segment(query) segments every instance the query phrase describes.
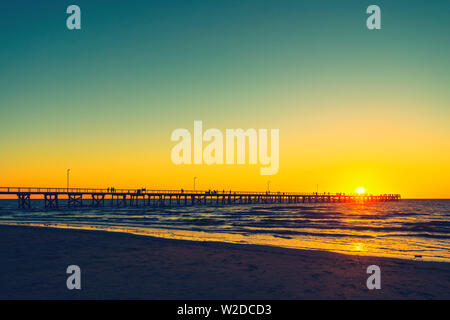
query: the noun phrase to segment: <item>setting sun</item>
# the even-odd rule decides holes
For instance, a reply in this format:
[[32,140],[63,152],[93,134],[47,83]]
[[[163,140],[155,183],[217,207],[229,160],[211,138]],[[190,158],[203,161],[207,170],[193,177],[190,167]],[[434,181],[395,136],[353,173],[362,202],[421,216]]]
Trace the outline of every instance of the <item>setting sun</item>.
[[367,191],[364,190],[366,189],[362,187],[358,187],[356,190],[357,193],[359,194],[363,194]]

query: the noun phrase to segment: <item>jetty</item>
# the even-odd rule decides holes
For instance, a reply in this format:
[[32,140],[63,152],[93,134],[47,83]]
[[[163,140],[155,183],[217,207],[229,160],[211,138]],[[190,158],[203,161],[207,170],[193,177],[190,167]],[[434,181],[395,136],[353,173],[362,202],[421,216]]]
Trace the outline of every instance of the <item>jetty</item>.
[[42,199],[44,208],[77,207],[143,207],[188,206],[205,205],[214,206],[256,204],[284,204],[307,203],[335,203],[358,202],[374,202],[397,201],[401,199],[400,194],[382,194],[378,195],[366,194],[326,193],[268,192],[239,191],[223,190],[148,190],[144,188],[140,189],[121,189],[109,188],[105,189],[87,188],[52,188],[30,187],[0,187],[0,194],[17,198],[19,208],[31,208],[32,199]]

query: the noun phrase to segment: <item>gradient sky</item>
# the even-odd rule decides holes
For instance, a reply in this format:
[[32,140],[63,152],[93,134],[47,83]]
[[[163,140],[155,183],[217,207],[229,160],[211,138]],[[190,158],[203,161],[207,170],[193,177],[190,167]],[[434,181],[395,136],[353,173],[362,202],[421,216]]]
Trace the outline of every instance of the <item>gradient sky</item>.
[[[103,187],[192,188],[193,177],[198,176],[197,187],[206,189],[265,190],[269,179],[272,190],[295,191],[319,191],[352,192],[361,185],[370,193],[400,193],[407,198],[450,198],[450,41],[450,1],[260,1],[217,0],[213,1],[17,1],[0,7],[0,186],[66,186],[66,168],[71,168],[71,187]],[[171,132],[180,127],[193,130],[193,120],[203,120],[204,128],[280,128],[280,171],[271,177],[259,175],[260,166],[190,165],[175,166],[170,160]],[[69,31],[66,27],[66,7],[71,4],[80,5],[82,13],[82,31]],[[365,27],[366,9],[371,3],[381,6],[382,30],[370,31]]]

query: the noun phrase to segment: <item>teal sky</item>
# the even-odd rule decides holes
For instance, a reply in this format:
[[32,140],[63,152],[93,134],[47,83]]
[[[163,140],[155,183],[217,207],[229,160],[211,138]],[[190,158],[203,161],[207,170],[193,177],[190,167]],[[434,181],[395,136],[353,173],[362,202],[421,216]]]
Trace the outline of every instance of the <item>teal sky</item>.
[[[18,1],[3,3],[0,13],[0,136],[0,155],[11,162],[27,148],[38,153],[54,144],[66,144],[69,140],[74,147],[111,139],[118,143],[130,140],[150,148],[166,150],[171,130],[180,127],[191,127],[193,120],[199,119],[214,127],[252,127],[275,128],[295,133],[295,128],[324,114],[348,112],[352,115],[361,111],[353,105],[373,101],[362,107],[364,112],[411,113],[427,117],[428,124],[446,136],[449,116],[450,32],[450,1],[444,1],[263,1],[259,0],[171,1]],[[82,30],[72,32],[66,28],[66,7],[71,4],[79,5],[82,12]],[[381,6],[382,30],[370,31],[364,26],[368,15],[364,12],[371,3]],[[388,98],[399,103],[396,109],[381,102]]]
[[[36,120],[49,121],[67,128],[67,116],[79,117],[81,112],[89,112],[97,127],[107,112],[108,121],[121,119],[125,110],[139,117],[143,111],[164,116],[198,115],[203,117],[218,113],[225,116],[234,108],[249,115],[254,113],[257,103],[242,111],[244,101],[289,93],[308,95],[317,90],[324,92],[346,81],[351,85],[366,80],[361,90],[378,89],[381,83],[411,87],[427,85],[435,94],[443,94],[448,85],[449,57],[450,5],[448,1],[376,1],[382,9],[382,31],[373,33],[365,28],[365,9],[369,3],[361,1],[218,1],[77,1],[82,11],[82,31],[70,31],[65,28],[65,9],[69,3],[58,1],[19,1],[2,7],[0,37],[2,45],[0,56],[2,110],[3,130],[8,131],[12,128],[31,129]],[[223,111],[210,104],[226,105]],[[236,105],[234,98],[242,102]]]

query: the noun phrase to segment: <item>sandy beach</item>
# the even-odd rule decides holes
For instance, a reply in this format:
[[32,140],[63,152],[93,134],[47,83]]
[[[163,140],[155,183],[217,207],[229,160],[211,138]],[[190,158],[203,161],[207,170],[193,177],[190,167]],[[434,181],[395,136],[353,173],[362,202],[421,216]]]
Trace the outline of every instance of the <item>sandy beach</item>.
[[[450,264],[444,263],[346,255],[327,252],[289,249],[266,246],[232,244],[164,239],[120,233],[35,227],[0,226],[0,299],[7,299],[450,299]],[[66,287],[66,267],[74,264],[80,266],[82,274],[82,289],[69,291]],[[380,266],[382,274],[382,290],[368,290],[366,286],[366,267],[373,264]]]

